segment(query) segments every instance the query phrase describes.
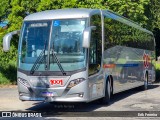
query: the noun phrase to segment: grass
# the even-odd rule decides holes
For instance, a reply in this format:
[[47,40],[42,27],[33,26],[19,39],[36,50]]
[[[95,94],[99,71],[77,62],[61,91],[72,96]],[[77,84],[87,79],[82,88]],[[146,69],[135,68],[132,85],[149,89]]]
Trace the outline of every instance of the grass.
[[12,85],[10,84],[15,85],[16,84],[17,78],[17,69],[15,63],[14,62],[12,63],[8,63],[8,66],[5,68],[0,67],[0,85]]
[[160,61],[157,61],[156,64],[155,69],[156,67],[156,82],[160,82]]
[[10,82],[11,81],[7,79],[4,75],[5,74],[0,73],[0,84],[4,85],[9,84],[13,84]]
[[156,64],[156,69],[160,70],[160,61],[157,61]]

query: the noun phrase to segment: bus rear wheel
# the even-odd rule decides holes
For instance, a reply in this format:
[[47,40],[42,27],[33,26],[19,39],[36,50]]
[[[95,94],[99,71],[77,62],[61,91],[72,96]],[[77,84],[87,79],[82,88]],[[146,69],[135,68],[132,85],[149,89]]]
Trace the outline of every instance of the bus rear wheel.
[[148,74],[145,75],[144,87],[143,85],[144,88],[142,89],[147,90],[148,88]]
[[110,103],[111,95],[112,88],[111,81],[108,79],[106,82],[105,95],[103,99],[102,97],[102,103],[105,104],[109,104]]
[[144,81],[144,85],[140,87],[140,90],[147,90],[148,88],[148,74],[146,73]]

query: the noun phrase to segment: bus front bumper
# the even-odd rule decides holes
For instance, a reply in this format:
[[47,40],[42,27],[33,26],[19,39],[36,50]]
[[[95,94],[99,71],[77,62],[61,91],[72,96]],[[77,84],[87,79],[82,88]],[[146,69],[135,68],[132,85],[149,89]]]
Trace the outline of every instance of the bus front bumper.
[[43,98],[45,97],[38,97],[40,98],[36,97],[37,98],[25,96],[20,96],[19,99],[23,101],[39,101],[52,102],[88,102],[88,100],[81,98],[77,97],[67,98],[63,98],[49,97]]
[[[54,102],[88,102],[89,100],[87,84],[87,80],[84,81],[77,85],[67,90],[67,89],[64,88],[66,87],[59,88],[55,89],[57,88],[38,88],[34,87],[29,89],[23,86],[23,88],[20,88],[19,95],[19,99],[23,101],[37,101]],[[58,94],[58,91],[63,91],[63,93],[59,95],[53,96],[49,96],[51,95],[47,96],[48,95],[44,96],[41,94],[44,92],[49,92],[51,93],[55,91],[57,91]],[[23,91],[23,92],[21,91],[22,89]],[[25,94],[24,92],[25,90]]]

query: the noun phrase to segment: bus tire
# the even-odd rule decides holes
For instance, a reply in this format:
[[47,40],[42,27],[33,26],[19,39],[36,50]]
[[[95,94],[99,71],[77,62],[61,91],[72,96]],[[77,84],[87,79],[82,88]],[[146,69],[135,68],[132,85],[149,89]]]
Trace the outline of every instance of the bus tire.
[[144,84],[145,85],[141,86],[141,90],[147,90],[148,88],[148,74],[146,73],[145,77]]
[[110,79],[109,78],[106,82],[105,95],[102,99],[102,103],[105,104],[109,104],[110,103],[111,93],[112,87]]
[[148,88],[148,74],[146,72],[144,83],[144,88],[142,89],[147,90]]

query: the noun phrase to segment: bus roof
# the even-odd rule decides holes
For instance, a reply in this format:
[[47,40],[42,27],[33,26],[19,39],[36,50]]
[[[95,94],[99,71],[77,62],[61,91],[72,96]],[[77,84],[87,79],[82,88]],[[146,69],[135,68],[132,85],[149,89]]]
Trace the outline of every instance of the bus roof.
[[99,13],[101,11],[97,9],[83,9],[85,8],[81,9],[73,8],[71,9],[65,9],[49,10],[40,12],[31,14],[26,17],[25,17],[24,21],[37,20],[45,20],[56,19],[60,19],[75,18],[84,18],[88,17],[93,14]]

